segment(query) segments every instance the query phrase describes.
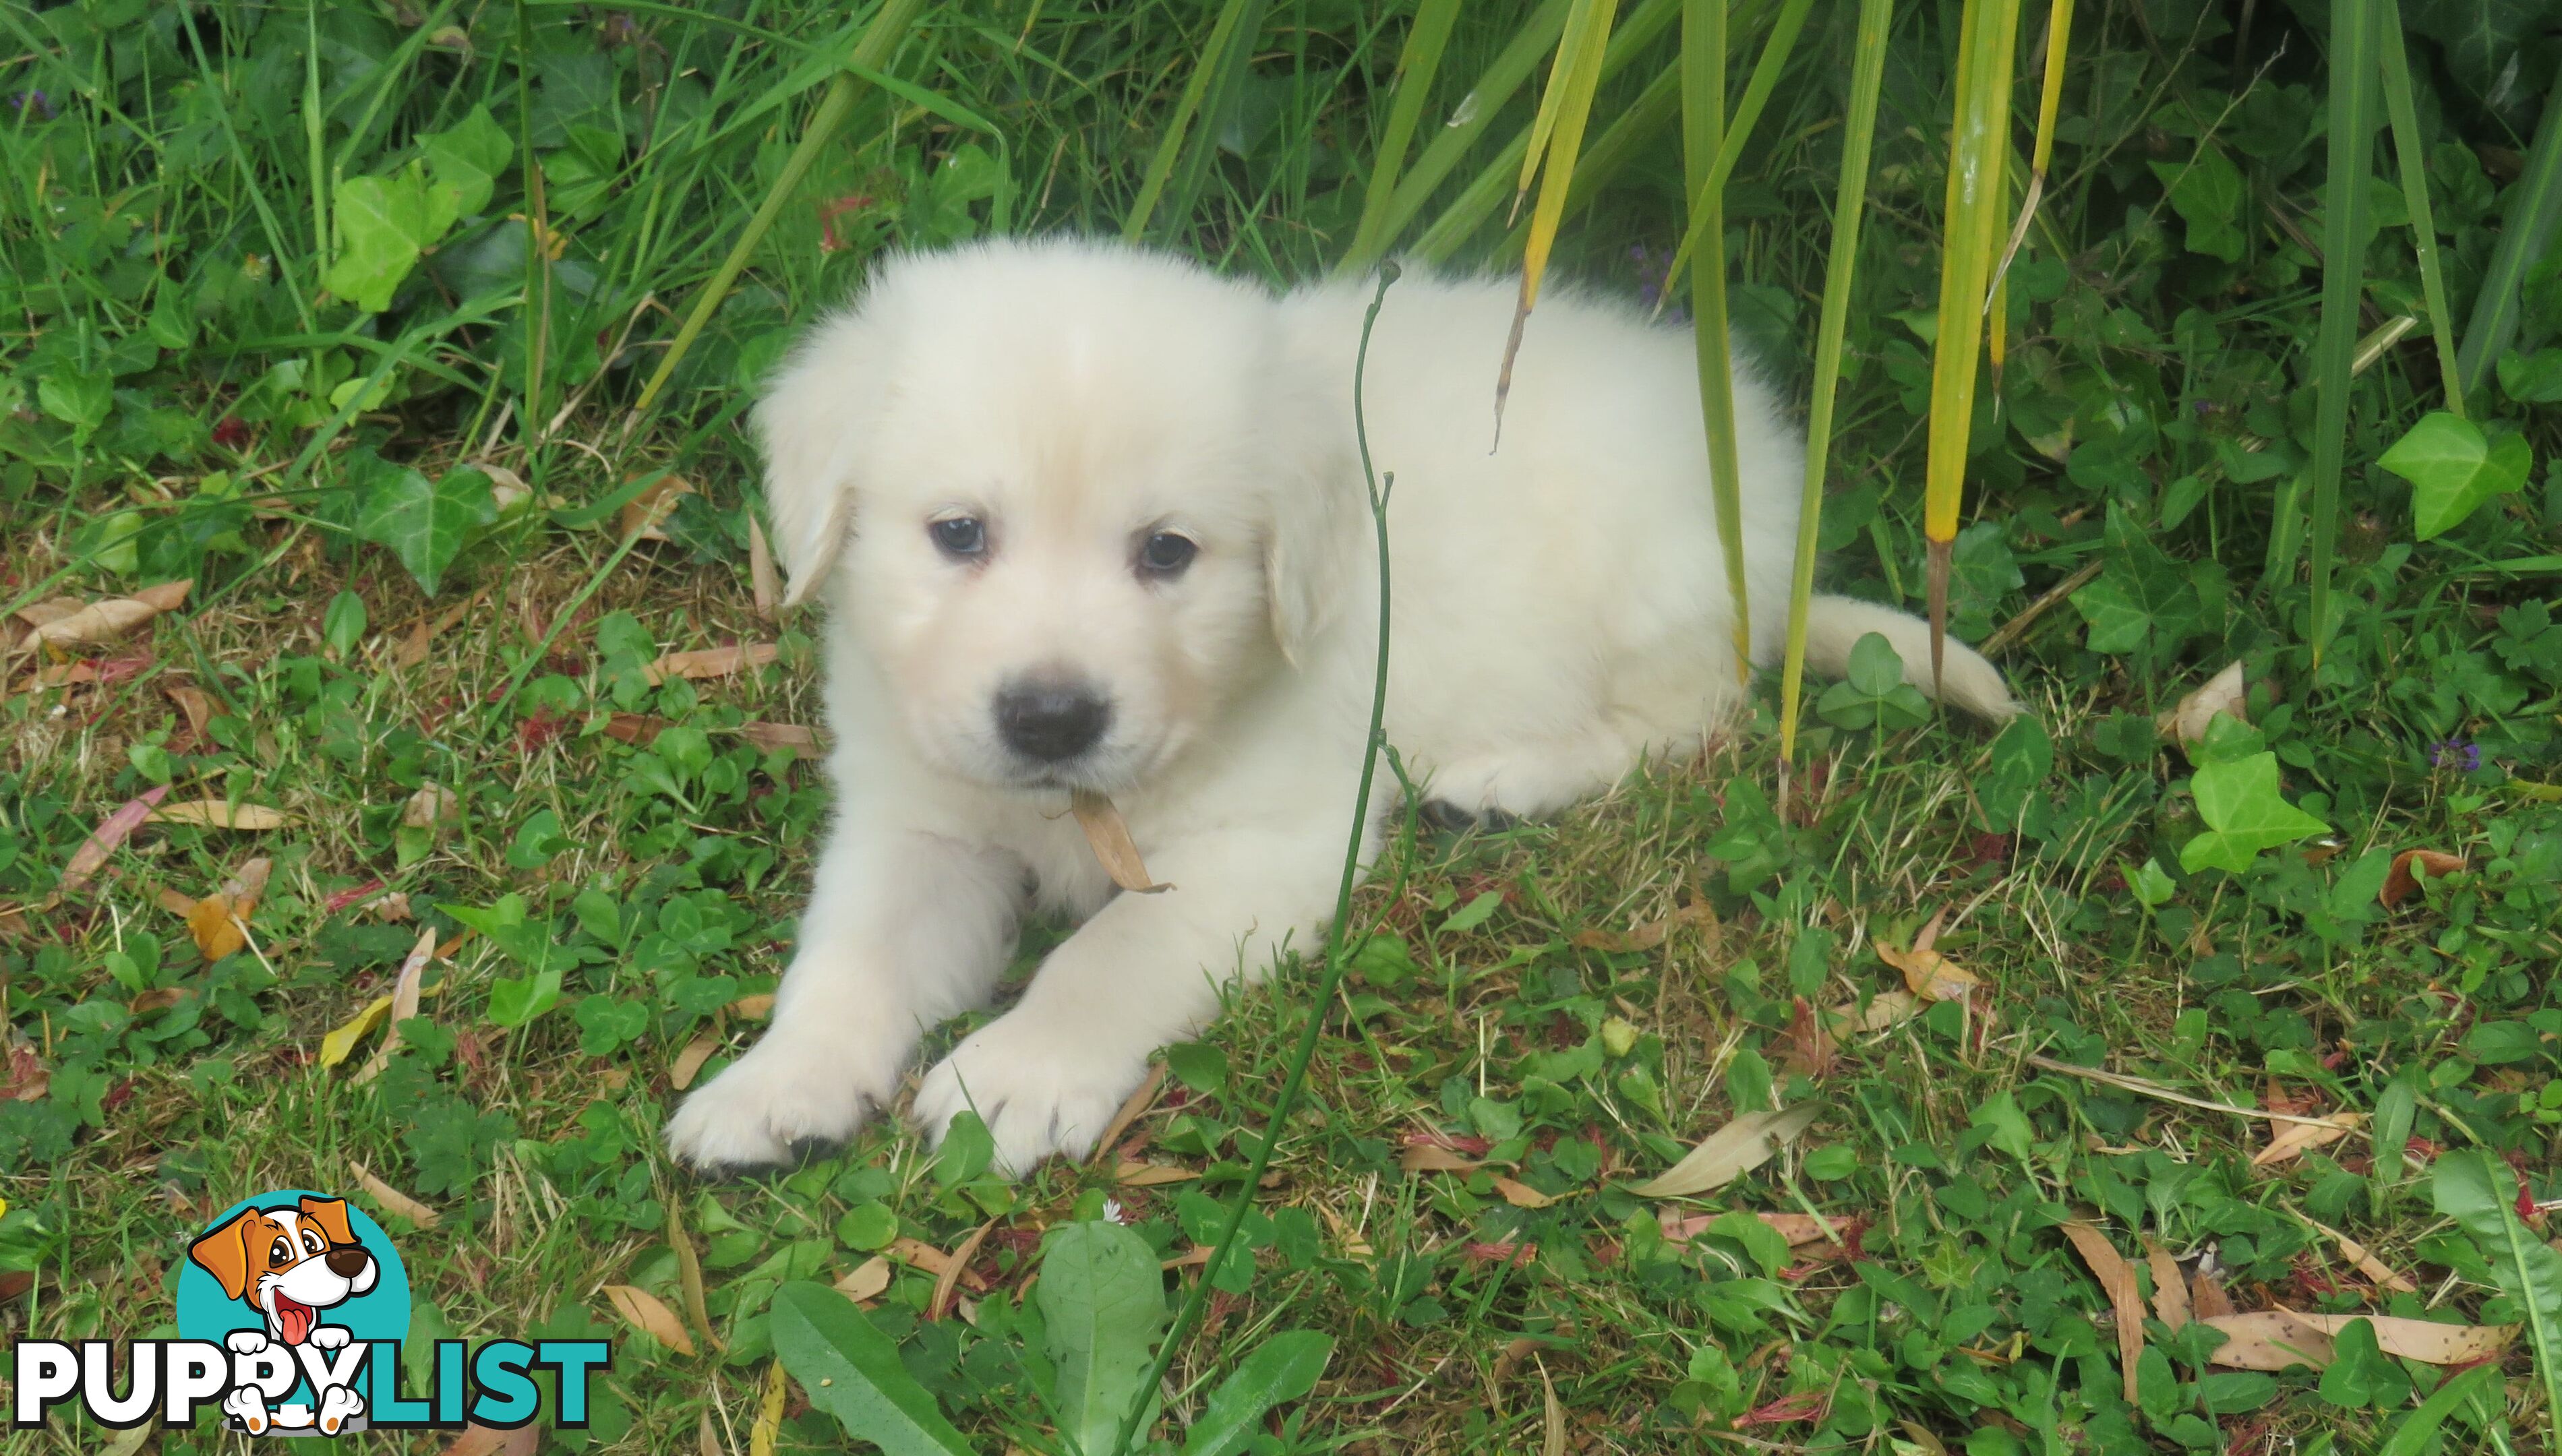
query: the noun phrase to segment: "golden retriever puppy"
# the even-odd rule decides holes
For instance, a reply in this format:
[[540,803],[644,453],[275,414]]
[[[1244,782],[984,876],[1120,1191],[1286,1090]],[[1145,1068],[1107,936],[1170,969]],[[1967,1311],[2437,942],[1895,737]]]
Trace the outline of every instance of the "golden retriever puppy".
[[[770,1027],[757,1045],[684,1103],[666,1132],[674,1153],[707,1170],[778,1163],[804,1141],[842,1141],[893,1101],[924,1033],[990,999],[1030,907],[1082,918],[1011,1009],[969,1036],[922,1078],[912,1115],[933,1136],[975,1107],[1006,1172],[1089,1151],[1162,1044],[1191,1035],[1217,1010],[1222,983],[1260,978],[1283,950],[1312,948],[1330,912],[1367,730],[1377,614],[1374,548],[1354,425],[1353,374],[1369,284],[1321,284],[1280,297],[1175,258],[1084,241],[996,242],[886,261],[856,302],[819,324],[782,370],[755,417],[768,459],[767,504],[795,596],[826,603],[826,705],[837,808]],[[1491,402],[1517,284],[1408,275],[1388,291],[1369,355],[1367,412],[1373,460],[1395,478],[1389,512],[1393,623],[1385,732],[1433,798],[1470,813],[1540,816],[1608,789],[1646,757],[1692,751],[1742,703],[1688,332],[1572,291],[1553,291],[1528,323],[1497,451]],[[1759,380],[1738,371],[1737,407],[1754,660],[1775,659],[1782,641],[1802,468],[1801,443]],[[1835,672],[1862,635],[1881,632],[1929,690],[1925,626],[1877,605],[1817,597],[1809,658]],[[1067,809],[1080,788],[1114,799],[1163,893],[1117,895]],[[1944,698],[1988,719],[2015,711],[1996,668],[1950,642]]]

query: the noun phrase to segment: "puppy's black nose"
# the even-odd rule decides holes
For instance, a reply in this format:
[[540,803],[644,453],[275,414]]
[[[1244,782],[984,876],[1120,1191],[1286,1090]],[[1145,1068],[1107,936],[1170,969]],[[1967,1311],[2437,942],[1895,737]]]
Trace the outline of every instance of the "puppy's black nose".
[[339,1245],[331,1248],[324,1257],[325,1266],[338,1277],[351,1279],[362,1273],[373,1260],[367,1249],[356,1245]]
[[1026,680],[1000,690],[995,703],[995,715],[1001,736],[1009,749],[1029,759],[1052,763],[1069,760],[1087,751],[1100,739],[1111,718],[1111,703],[1087,687],[1054,681]]

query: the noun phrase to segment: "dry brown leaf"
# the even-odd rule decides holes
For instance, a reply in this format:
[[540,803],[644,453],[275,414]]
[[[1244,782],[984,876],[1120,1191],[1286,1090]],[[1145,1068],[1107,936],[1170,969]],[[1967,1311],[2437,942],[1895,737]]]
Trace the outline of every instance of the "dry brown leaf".
[[1115,1156],[1115,1150],[1128,1129],[1153,1107],[1169,1076],[1168,1066],[1162,1061],[1154,1064],[1145,1080],[1124,1101],[1098,1142],[1093,1158],[1098,1163],[1105,1158]]
[[32,934],[22,911],[14,907],[0,908],[0,940],[13,940],[26,938]]
[[1114,1183],[1129,1187],[1146,1187],[1167,1185],[1198,1179],[1200,1173],[1179,1167],[1151,1164],[1136,1160],[1121,1162],[1115,1170]]
[[1400,1166],[1407,1173],[1442,1172],[1469,1173],[1481,1167],[1481,1162],[1470,1160],[1447,1148],[1434,1144],[1422,1143],[1407,1146],[1400,1156]]
[[1107,796],[1078,789],[1071,795],[1071,809],[1092,849],[1115,884],[1125,890],[1141,893],[1158,893],[1174,888],[1171,884],[1156,882],[1150,876],[1119,810]]
[[35,626],[21,644],[63,647],[112,640],[139,628],[182,603],[192,582],[177,582],[146,589],[127,597],[102,600]]
[[724,1009],[729,1015],[750,1019],[763,1019],[771,1016],[775,1003],[774,994],[767,993],[741,997],[726,1004]]
[[425,969],[435,957],[436,933],[432,926],[424,929],[397,974],[386,1018],[388,1026],[382,1043],[355,1076],[354,1081],[360,1085],[379,1075],[400,1043],[399,1023],[419,1014]]
[[2156,1239],[2147,1234],[2143,1239],[2148,1267],[2154,1283],[2153,1307],[2154,1317],[2170,1331],[2176,1333],[2190,1321],[2190,1299],[2186,1278],[2173,1255]]
[[2343,1256],[2367,1278],[2381,1288],[2400,1293],[2417,1293],[2416,1284],[2372,1254],[2367,1247],[2337,1230],[2305,1217],[2304,1222],[2333,1240]]
[[83,610],[88,604],[86,600],[76,596],[64,595],[31,603],[17,610],[15,616],[31,628],[38,628],[67,618]]
[[2366,1115],[2354,1112],[2345,1112],[2314,1121],[2291,1121],[2273,1124],[2274,1131],[2271,1143],[2252,1158],[2251,1165],[2257,1168],[2267,1168],[2288,1162],[2306,1153],[2338,1141],[2363,1124]]
[[1835,1061],[1835,1044],[1824,1017],[1816,1012],[1807,998],[1800,996],[1793,999],[1791,1018],[1783,1033],[1785,1049],[1781,1070],[1820,1079],[1828,1073]]
[[415,667],[429,659],[436,638],[460,621],[486,597],[486,588],[440,615],[422,616],[394,654],[394,665],[401,668]]
[[631,1325],[681,1356],[692,1357],[697,1353],[693,1340],[673,1311],[657,1298],[640,1287],[626,1284],[605,1285],[604,1292],[618,1313]]
[[756,721],[741,724],[736,731],[751,744],[766,752],[787,748],[804,753],[816,752],[820,746],[819,734],[815,729],[801,725]]
[[669,1079],[671,1087],[678,1091],[687,1090],[708,1059],[722,1046],[723,1037],[715,1030],[706,1029],[695,1036],[681,1049],[670,1066]]
[[[979,1225],[954,1251],[939,1274],[926,1310],[927,1320],[939,1320],[949,1313],[958,1282],[968,1271],[969,1264],[995,1225],[994,1219]],[[984,1290],[984,1280],[976,1286]]]
[[1625,932],[1616,932],[1596,928],[1580,931],[1571,938],[1571,943],[1578,948],[1614,953],[1642,952],[1660,946],[1677,926],[1688,924],[1714,925],[1717,919],[1713,907],[1701,900],[1692,900],[1660,919],[1642,923]]
[[197,903],[195,899],[172,887],[164,886],[155,893],[155,902],[163,909],[184,919],[193,911]]
[[1767,1161],[1781,1146],[1797,1137],[1813,1122],[1818,1108],[1809,1102],[1783,1111],[1744,1113],[1710,1135],[1666,1173],[1628,1190],[1639,1197],[1691,1196],[1719,1187]]
[[1493,1182],[1494,1188],[1505,1201],[1514,1206],[1527,1209],[1545,1208],[1558,1201],[1560,1195],[1548,1194],[1509,1177],[1497,1177]]
[[2232,1316],[2236,1311],[2218,1276],[2201,1263],[2189,1279],[2189,1298],[2192,1321],[2217,1319]]
[[1910,992],[1924,1002],[1963,1001],[1981,985],[1980,979],[1932,949],[1946,911],[1937,911],[1917,936],[1911,950],[1902,950],[1880,939],[1875,946],[1880,957],[1904,975]]
[[2076,1219],[2064,1222],[2064,1232],[2109,1296],[2113,1312],[2124,1397],[2131,1404],[2137,1399],[2136,1383],[2143,1347],[2144,1305],[2135,1273],[2103,1232],[2087,1221]]
[[2277,1370],[2298,1364],[2324,1368],[2332,1357],[2332,1340],[2352,1320],[2369,1319],[2383,1354],[2439,1365],[2465,1365],[2497,1356],[2512,1342],[2520,1327],[2453,1325],[2405,1318],[2335,1314],[2308,1314],[2278,1310],[2213,1317],[2203,1321],[2230,1337],[2209,1357],[2212,1364],[2238,1368]]
[[167,1009],[180,1003],[197,993],[188,989],[175,987],[161,987],[147,990],[134,997],[128,1003],[128,1011],[137,1016]]
[[493,502],[501,515],[517,502],[530,496],[533,492],[520,474],[508,466],[484,459],[465,461],[490,479]]
[[[1791,1248],[1835,1242],[1853,1229],[1856,1220],[1839,1217],[1822,1221],[1804,1213],[1756,1211],[1751,1215],[1785,1238]],[[1682,1215],[1668,1207],[1658,1210],[1658,1224],[1668,1242],[1686,1243],[1703,1233],[1723,1214],[1716,1212]]]
[[511,1429],[503,1429],[471,1423],[446,1447],[443,1456],[534,1456],[538,1446],[542,1427],[530,1422],[523,1426]]
[[853,1269],[836,1281],[833,1288],[858,1303],[873,1300],[885,1292],[891,1281],[891,1269],[888,1259],[875,1255]]
[[421,1229],[431,1229],[437,1227],[442,1218],[436,1211],[374,1176],[360,1163],[350,1158],[349,1167],[357,1183],[385,1212],[405,1218]]
[[756,515],[751,511],[749,515],[749,560],[752,596],[757,615],[770,621],[775,618],[782,595],[781,583],[770,547]]
[[458,822],[462,807],[460,797],[453,791],[431,782],[423,784],[404,804],[401,819],[402,826],[415,829],[427,829]]
[[1906,1419],[1899,1422],[1899,1427],[1907,1440],[1927,1456],[1949,1456],[1947,1448],[1937,1435],[1917,1421]]
[[1358,1261],[1371,1259],[1374,1251],[1358,1227],[1349,1223],[1328,1204],[1320,1202],[1317,1207],[1339,1246],[1345,1251],[1346,1256]]
[[147,815],[148,821],[187,824],[244,831],[265,831],[288,826],[294,821],[291,817],[271,807],[252,804],[235,804],[219,797],[159,806]]
[[779,645],[772,643],[734,643],[728,646],[665,653],[643,669],[650,685],[657,685],[670,677],[698,680],[732,675],[744,669],[771,664],[779,658]]
[[643,747],[651,746],[661,732],[673,725],[671,721],[662,717],[618,711],[611,714],[603,730],[609,736],[626,743]]
[[2213,718],[2220,712],[2247,726],[2247,687],[2243,663],[2237,659],[2204,684],[2187,694],[2172,708],[2158,715],[2155,723],[2161,738],[2179,744],[2185,755],[2204,739]]
[[158,612],[174,611],[184,603],[192,588],[192,579],[159,584],[131,593],[131,599],[140,602]]
[[189,931],[203,958],[210,964],[242,950],[248,943],[246,928],[272,872],[272,860],[263,856],[251,859],[215,893],[189,905],[185,913]]
[[1543,1456],[1567,1456],[1569,1449],[1564,1411],[1542,1360],[1538,1365],[1543,1388],[1544,1414]]
[[686,1314],[695,1329],[703,1332],[715,1350],[725,1349],[725,1343],[714,1329],[708,1317],[703,1276],[698,1256],[690,1239],[684,1231],[680,1208],[675,1198],[671,1196],[665,1201],[667,1239],[678,1266],[680,1292]]
[[206,693],[193,686],[173,684],[164,686],[162,691],[180,710],[193,737],[201,741],[207,736],[209,725],[214,712],[214,705]]
[[778,1360],[770,1364],[757,1415],[750,1432],[750,1456],[774,1456],[788,1393],[787,1374],[782,1363]]
[[21,1030],[0,1028],[0,1101],[34,1101],[47,1095],[50,1088],[50,1068],[40,1055],[33,1042]]
[[662,529],[662,523],[676,508],[681,496],[695,492],[695,487],[681,475],[670,472],[649,486],[623,507],[620,517],[620,533],[623,538],[664,542],[669,539]]
[[114,851],[148,817],[169,792],[169,785],[154,788],[121,806],[98,824],[75,851],[62,876],[59,893],[63,895],[77,894],[87,888]]
[[[947,1269],[954,1267],[953,1256],[932,1245],[911,1237],[900,1236],[891,1243],[885,1252],[893,1258],[941,1278]],[[984,1293],[988,1286],[984,1279],[963,1267],[958,1276],[962,1285],[977,1293]]]
[[370,908],[378,921],[384,923],[399,923],[413,920],[413,913],[406,891],[395,891],[384,895],[374,902]]
[[1837,1031],[1850,1029],[1870,1033],[1886,1030],[1913,1018],[1922,1009],[1922,1000],[1909,991],[1899,989],[1880,993],[1871,998],[1865,1010],[1855,1001],[1831,1007],[1826,1013],[1827,1020]]
[[2378,894],[2379,903],[2387,907],[2393,907],[2420,893],[2419,874],[2415,873],[2415,867],[2431,880],[2466,871],[2468,865],[2464,856],[2442,851],[2415,848],[2402,851],[2392,860],[2387,877]]
[[698,1456],[731,1456],[720,1440],[715,1426],[711,1409],[707,1406],[699,1416],[696,1435]]

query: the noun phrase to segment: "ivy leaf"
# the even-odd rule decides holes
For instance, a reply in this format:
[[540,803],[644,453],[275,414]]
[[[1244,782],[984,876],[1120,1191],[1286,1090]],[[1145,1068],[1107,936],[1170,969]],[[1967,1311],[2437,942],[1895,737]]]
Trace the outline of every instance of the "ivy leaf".
[[2189,251],[2231,263],[2239,261],[2247,239],[2235,221],[2244,200],[2243,178],[2236,165],[2217,148],[2203,145],[2194,159],[2184,165],[2153,160],[2149,165],[2166,188],[2172,207],[2188,225],[2186,244]]
[[2210,828],[2190,839],[2180,853],[2182,869],[2192,874],[2206,867],[2220,867],[2238,875],[2246,872],[2258,852],[2327,830],[2326,822],[2284,800],[2280,792],[2280,770],[2275,752],[2263,752],[2236,760],[2208,764],[2198,769],[2191,783],[2200,816]]
[[450,189],[456,216],[471,216],[486,206],[494,190],[494,179],[512,156],[513,142],[504,129],[495,124],[485,104],[476,106],[458,125],[446,131],[421,135],[420,142],[438,187]]
[[468,465],[452,470],[433,482],[413,468],[381,464],[364,485],[356,528],[359,538],[389,547],[429,596],[436,594],[443,574],[475,529],[494,520],[497,508],[488,476]]
[[[353,302],[363,312],[379,312],[387,308],[398,285],[408,276],[425,248],[443,231],[429,232],[430,201],[424,175],[415,167],[391,177],[362,176],[346,179],[336,190],[336,254],[323,282],[329,291]],[[449,227],[453,216],[450,199],[444,210]]]
[[2378,463],[2413,484],[2412,508],[2417,539],[2427,541],[2459,525],[2485,501],[2520,487],[2527,478],[2533,456],[2524,436],[2506,432],[2495,440],[2486,439],[2479,426],[2446,412],[2431,412],[2379,458]]
[[2562,348],[2545,348],[2528,355],[2512,351],[2503,355],[2496,364],[2496,374],[2503,392],[2514,401],[2525,404],[2545,404],[2562,403]]

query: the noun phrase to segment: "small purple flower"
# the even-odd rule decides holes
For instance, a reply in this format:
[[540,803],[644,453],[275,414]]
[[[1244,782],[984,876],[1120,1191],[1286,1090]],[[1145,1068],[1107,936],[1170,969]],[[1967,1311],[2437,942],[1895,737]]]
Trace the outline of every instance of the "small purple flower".
[[22,114],[31,107],[40,112],[44,119],[53,119],[59,113],[46,92],[40,90],[26,90],[10,93],[10,105]]
[[2469,773],[2480,769],[2481,759],[2479,745],[2471,741],[2449,739],[2432,744],[2432,761],[2435,768]]
[[[1669,279],[1674,255],[1669,253],[1658,256],[1641,243],[1630,248],[1629,257],[1637,274],[1640,301],[1649,309],[1660,308],[1663,303],[1666,285]],[[1688,321],[1687,310],[1676,307],[1668,311],[1679,321]]]

